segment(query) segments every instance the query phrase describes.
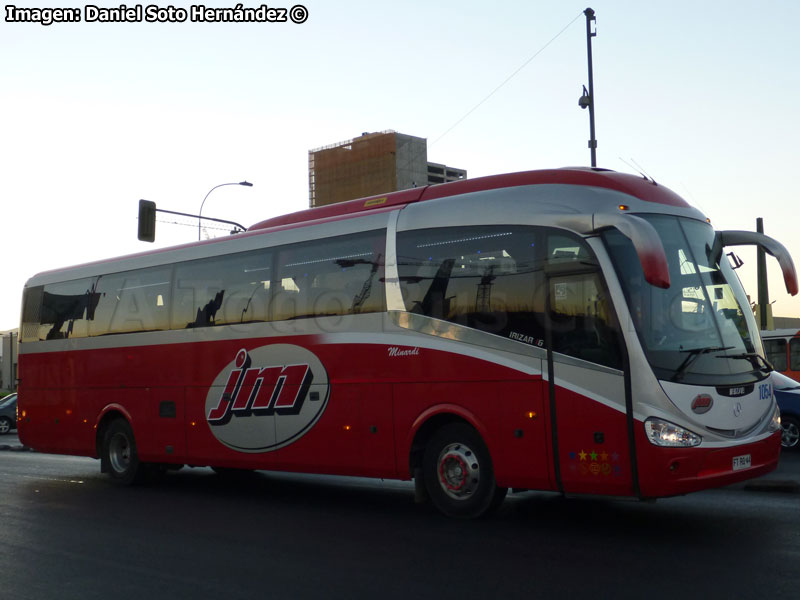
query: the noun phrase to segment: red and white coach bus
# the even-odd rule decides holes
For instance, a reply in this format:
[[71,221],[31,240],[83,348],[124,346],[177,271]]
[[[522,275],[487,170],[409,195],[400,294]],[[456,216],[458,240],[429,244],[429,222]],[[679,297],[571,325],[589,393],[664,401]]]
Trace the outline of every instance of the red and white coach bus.
[[645,498],[670,496],[743,480],[774,470],[780,450],[780,420],[758,330],[744,292],[723,251],[723,246],[758,243],[779,260],[789,293],[797,293],[797,274],[784,246],[759,233],[714,230],[705,216],[667,188],[636,176],[595,169],[556,169],[494,176],[419,188],[308,210],[258,223],[243,234],[38,274],[25,287],[19,349],[19,428],[21,441],[37,450],[95,457],[114,480],[130,484],[150,470],[185,465],[413,479],[443,513],[474,517],[499,504],[508,489]]

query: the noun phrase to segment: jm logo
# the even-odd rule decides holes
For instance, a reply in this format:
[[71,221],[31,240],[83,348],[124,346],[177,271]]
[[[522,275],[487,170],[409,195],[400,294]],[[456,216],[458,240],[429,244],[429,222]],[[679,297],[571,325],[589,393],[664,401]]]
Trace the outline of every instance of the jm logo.
[[235,368],[231,369],[224,389],[215,407],[210,410],[207,417],[208,422],[213,426],[226,425],[233,416],[246,417],[253,415],[296,415],[300,413],[314,377],[309,364],[299,364],[279,366],[251,367],[252,360],[245,348],[236,353]]

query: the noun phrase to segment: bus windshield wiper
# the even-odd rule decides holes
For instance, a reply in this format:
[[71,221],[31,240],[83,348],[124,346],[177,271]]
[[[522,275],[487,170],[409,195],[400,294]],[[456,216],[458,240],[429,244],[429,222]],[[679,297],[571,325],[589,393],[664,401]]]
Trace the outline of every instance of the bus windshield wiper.
[[671,381],[679,381],[691,365],[700,355],[715,352],[721,352],[733,348],[733,346],[718,346],[714,347],[705,347],[682,350],[679,351],[683,353],[688,353],[686,357],[676,370],[676,372],[671,379]]
[[746,352],[744,353],[728,355],[718,358],[744,359],[749,360],[755,369],[768,373],[775,370],[774,366],[764,357],[756,352]]

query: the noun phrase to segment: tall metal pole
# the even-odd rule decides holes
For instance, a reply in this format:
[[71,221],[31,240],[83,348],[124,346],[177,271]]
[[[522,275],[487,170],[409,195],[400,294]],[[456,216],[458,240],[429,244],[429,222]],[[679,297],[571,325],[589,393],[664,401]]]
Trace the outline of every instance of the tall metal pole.
[[[8,386],[11,391],[17,391],[17,371],[14,367],[14,333],[10,331],[10,363],[9,367],[10,379],[10,385]],[[18,339],[18,333],[17,336]]]
[[595,13],[592,8],[587,8],[584,12],[586,19],[587,51],[588,61],[588,104],[590,123],[590,139],[588,145],[591,155],[591,166],[596,168],[596,155],[597,141],[595,135],[595,106],[593,86],[593,75],[591,38],[596,36],[596,31],[592,33],[591,26],[592,21],[596,21],[595,17]]
[[[769,296],[768,289],[767,274],[766,257],[764,249],[760,246],[757,247],[757,287],[758,299],[759,321],[759,328],[762,330],[768,330],[768,325]],[[758,217],[757,220],[757,232],[764,234],[763,218]]]

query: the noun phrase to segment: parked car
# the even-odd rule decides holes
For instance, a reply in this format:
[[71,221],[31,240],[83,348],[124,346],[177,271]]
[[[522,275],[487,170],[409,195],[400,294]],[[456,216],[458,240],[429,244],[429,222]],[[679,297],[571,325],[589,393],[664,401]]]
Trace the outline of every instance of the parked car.
[[787,449],[800,450],[800,382],[778,373],[772,373],[775,378],[774,391],[781,413],[782,437],[782,446]]
[[17,415],[16,411],[17,403],[17,394],[15,393],[0,399],[0,434],[6,434],[12,429],[16,429],[17,423]]

